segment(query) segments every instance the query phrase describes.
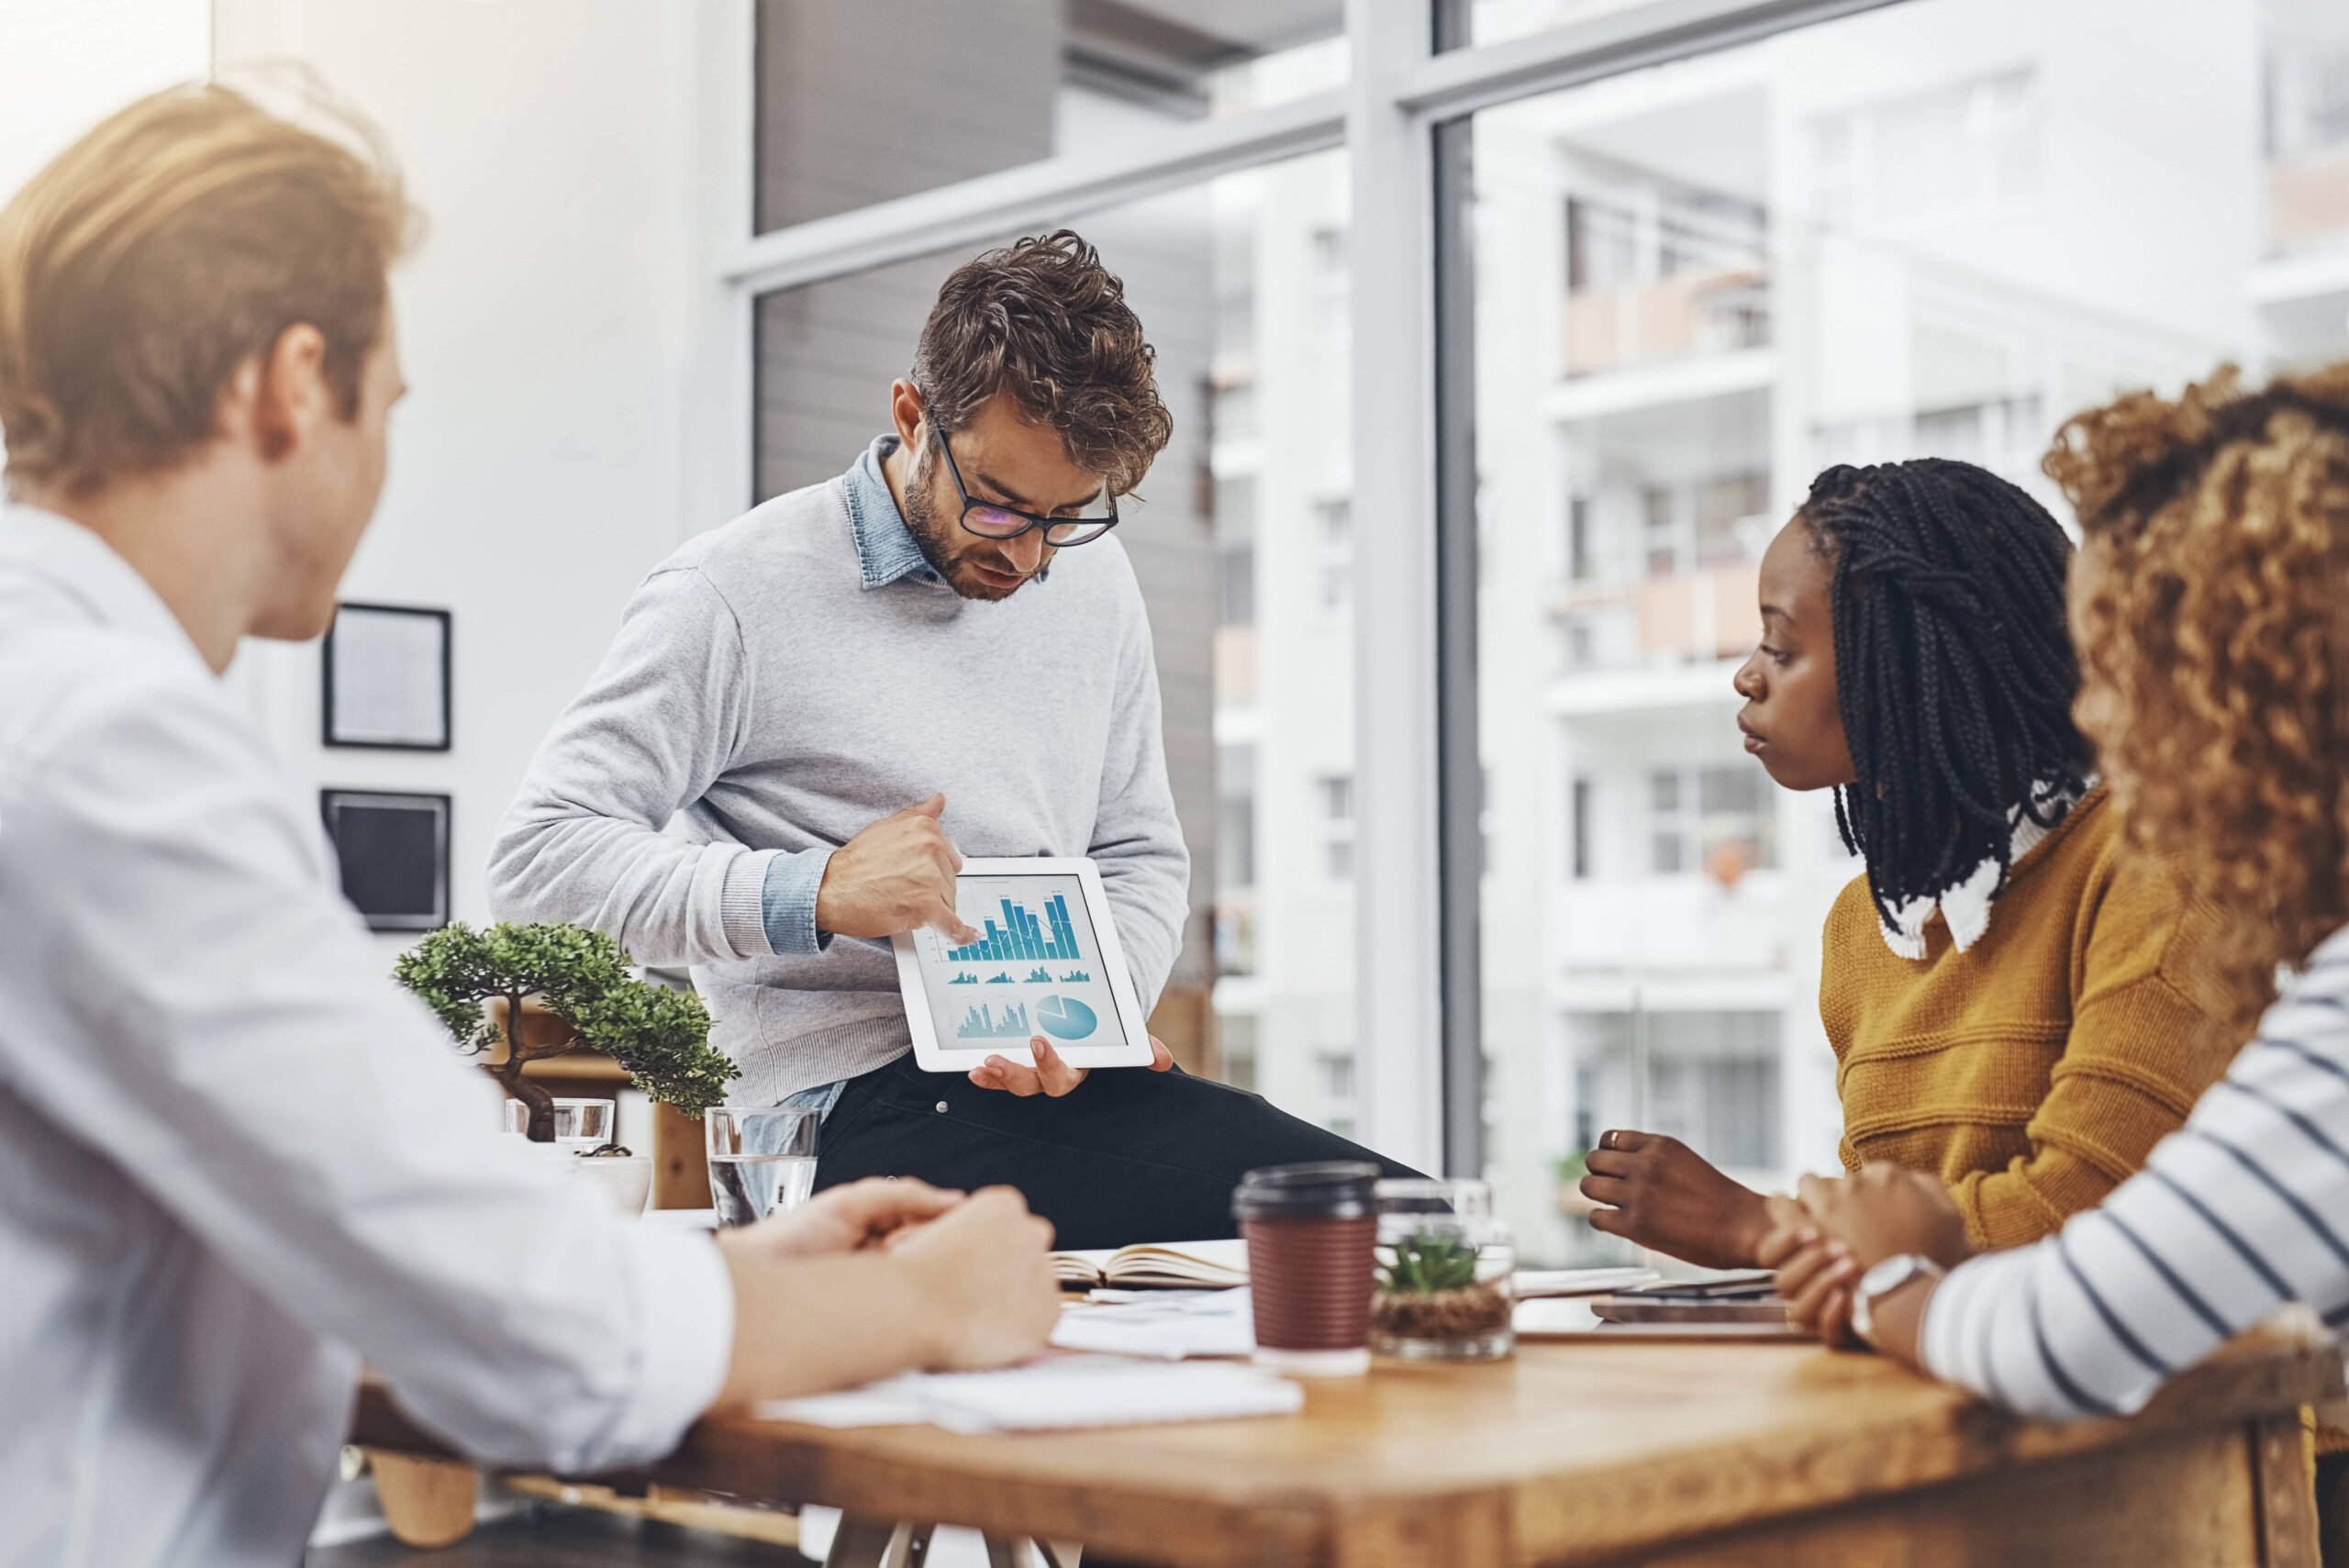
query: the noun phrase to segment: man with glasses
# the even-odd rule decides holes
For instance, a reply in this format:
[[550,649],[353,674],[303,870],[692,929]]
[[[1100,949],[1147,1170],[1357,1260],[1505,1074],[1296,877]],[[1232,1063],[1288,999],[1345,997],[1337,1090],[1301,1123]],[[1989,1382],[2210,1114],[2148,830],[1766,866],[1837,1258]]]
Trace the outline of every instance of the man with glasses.
[[953,907],[961,856],[1091,856],[1097,862],[1140,999],[1153,1006],[1181,948],[1189,867],[1165,774],[1157,681],[1142,597],[1115,531],[1119,510],[1172,433],[1141,326],[1091,246],[1063,230],[978,257],[948,278],[888,405],[892,425],[841,477],[778,497],[684,547],[642,584],[603,667],[541,747],[492,852],[489,896],[506,918],[570,920],[608,931],[645,962],[689,964],[717,1021],[714,1038],[745,1070],[738,1098],[814,1105],[826,1115],[818,1184],[900,1173],[959,1187],[1008,1182],[1076,1248],[1230,1235],[1230,1188],[1244,1169],[1289,1161],[1370,1156],[1237,1090],[1178,1073],[1154,1040],[1155,1071],[1085,1075],[1035,1040],[1035,1066],[993,1056],[963,1079],[915,1065],[888,938],[926,925],[974,940]]

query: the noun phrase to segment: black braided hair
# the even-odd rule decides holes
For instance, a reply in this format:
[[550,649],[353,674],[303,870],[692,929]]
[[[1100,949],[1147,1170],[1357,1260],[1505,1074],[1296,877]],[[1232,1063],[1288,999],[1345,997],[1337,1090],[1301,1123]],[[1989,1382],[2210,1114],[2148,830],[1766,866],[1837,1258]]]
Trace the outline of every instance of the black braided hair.
[[2073,547],[2048,510],[2017,485],[1969,462],[1927,458],[1865,467],[1836,465],[1819,475],[1798,516],[1833,562],[1831,598],[1840,709],[1857,782],[1835,791],[1837,822],[1847,847],[1865,857],[1874,903],[1888,925],[1900,903],[1943,893],[1993,859],[2002,890],[2011,864],[2011,810],[2052,827],[2092,770],[2092,750],[2071,717],[2081,677],[2065,620],[2065,577]]

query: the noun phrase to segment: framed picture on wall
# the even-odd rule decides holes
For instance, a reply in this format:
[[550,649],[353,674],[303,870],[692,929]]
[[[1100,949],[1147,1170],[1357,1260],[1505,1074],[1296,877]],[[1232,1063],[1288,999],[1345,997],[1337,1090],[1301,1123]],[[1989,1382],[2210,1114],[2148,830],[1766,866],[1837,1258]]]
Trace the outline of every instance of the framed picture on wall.
[[447,751],[451,749],[451,613],[446,610],[367,604],[342,603],[323,645],[322,738],[325,746]]
[[320,791],[321,814],[337,856],[343,893],[374,931],[425,932],[446,927],[450,918],[450,830],[451,800],[445,795],[328,790]]

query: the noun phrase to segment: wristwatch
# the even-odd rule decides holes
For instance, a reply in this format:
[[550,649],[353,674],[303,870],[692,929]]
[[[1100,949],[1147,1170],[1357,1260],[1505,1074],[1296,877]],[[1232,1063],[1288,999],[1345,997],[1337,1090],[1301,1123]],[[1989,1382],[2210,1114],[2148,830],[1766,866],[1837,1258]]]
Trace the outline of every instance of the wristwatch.
[[1863,1275],[1855,1290],[1851,1311],[1852,1327],[1862,1339],[1875,1345],[1872,1317],[1874,1305],[1921,1277],[1939,1280],[1946,1271],[1927,1257],[1912,1253],[1889,1256],[1872,1266]]

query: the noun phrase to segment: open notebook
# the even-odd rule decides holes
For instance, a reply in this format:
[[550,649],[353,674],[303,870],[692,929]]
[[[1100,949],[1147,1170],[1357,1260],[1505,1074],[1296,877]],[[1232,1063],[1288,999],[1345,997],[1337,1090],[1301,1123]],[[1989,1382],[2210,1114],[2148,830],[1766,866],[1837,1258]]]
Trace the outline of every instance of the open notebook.
[[1121,1249],[1063,1251],[1052,1254],[1055,1273],[1063,1285],[1079,1288],[1119,1287],[1223,1288],[1247,1284],[1249,1279],[1245,1240],[1232,1240],[1130,1245]]

